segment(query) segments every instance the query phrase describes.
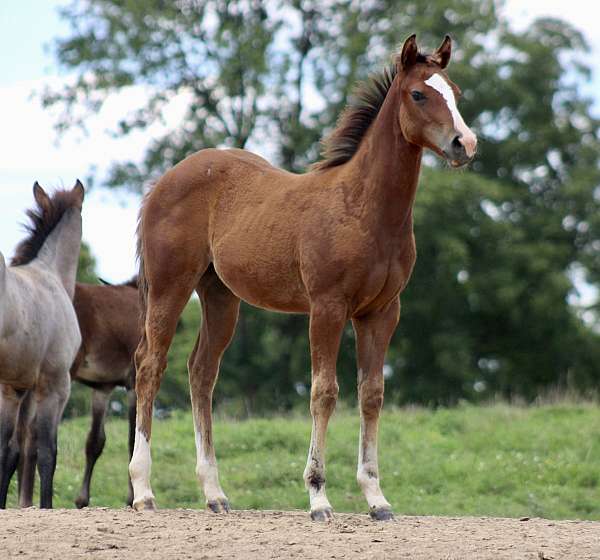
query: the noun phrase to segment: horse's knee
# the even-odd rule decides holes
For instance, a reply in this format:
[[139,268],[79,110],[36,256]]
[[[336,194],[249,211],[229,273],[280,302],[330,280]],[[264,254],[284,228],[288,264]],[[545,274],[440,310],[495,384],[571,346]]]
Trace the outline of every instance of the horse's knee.
[[376,382],[368,383],[364,382],[359,389],[359,397],[360,405],[363,416],[368,417],[377,417],[379,414],[383,405],[384,395],[384,389],[383,382]]
[[328,413],[332,412],[336,404],[339,392],[339,387],[336,380],[330,380],[324,381],[317,377],[313,382],[311,390],[311,412],[314,414],[323,412]]

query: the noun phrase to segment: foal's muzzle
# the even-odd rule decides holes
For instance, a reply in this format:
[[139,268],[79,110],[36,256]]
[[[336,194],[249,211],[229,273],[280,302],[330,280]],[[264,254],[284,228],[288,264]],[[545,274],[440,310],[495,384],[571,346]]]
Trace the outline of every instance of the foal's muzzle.
[[461,134],[459,134],[454,137],[449,145],[443,152],[452,167],[460,167],[472,161],[477,151],[477,137],[473,134],[466,137]]

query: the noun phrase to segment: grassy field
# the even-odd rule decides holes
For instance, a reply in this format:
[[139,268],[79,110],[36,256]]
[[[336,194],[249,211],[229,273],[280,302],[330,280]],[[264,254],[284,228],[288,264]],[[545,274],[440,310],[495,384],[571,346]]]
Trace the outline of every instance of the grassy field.
[[[600,519],[600,408],[591,404],[561,404],[526,408],[497,405],[486,407],[467,406],[441,410],[407,409],[386,411],[382,420],[380,440],[380,469],[383,491],[397,513],[438,515],[535,516],[557,519]],[[302,479],[310,432],[310,421],[306,416],[242,421],[218,420],[214,431],[222,485],[235,509],[306,509],[308,502]],[[155,421],[153,439],[153,487],[160,507],[204,507],[194,475],[195,453],[191,414],[181,412],[168,419]],[[366,505],[355,480],[358,427],[357,414],[351,410],[341,410],[335,415],[330,425],[328,455],[328,495],[336,511],[366,512]],[[126,446],[126,422],[111,418],[107,423],[107,447],[97,465],[92,487],[92,506],[122,507],[126,494],[127,451]],[[89,419],[79,418],[62,423],[59,439],[59,460],[55,483],[55,507],[72,507],[79,488],[84,462],[84,444]],[[8,507],[16,505],[14,481]]]

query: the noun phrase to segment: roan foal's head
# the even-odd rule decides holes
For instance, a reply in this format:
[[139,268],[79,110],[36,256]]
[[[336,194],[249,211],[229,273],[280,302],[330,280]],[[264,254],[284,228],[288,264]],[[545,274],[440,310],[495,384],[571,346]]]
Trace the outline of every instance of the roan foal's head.
[[465,165],[473,159],[477,149],[477,137],[465,123],[457,107],[456,100],[460,95],[460,90],[448,77],[445,72],[451,55],[451,40],[448,35],[435,53],[428,55],[419,53],[414,34],[405,41],[401,52],[395,60],[402,103],[399,112],[400,127],[405,138],[411,143],[430,149],[445,159],[454,167]]

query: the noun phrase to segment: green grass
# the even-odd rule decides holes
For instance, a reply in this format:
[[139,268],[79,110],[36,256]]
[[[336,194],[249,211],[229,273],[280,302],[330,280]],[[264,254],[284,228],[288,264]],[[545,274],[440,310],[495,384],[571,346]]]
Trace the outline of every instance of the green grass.
[[[600,519],[600,408],[591,404],[560,404],[526,408],[497,405],[486,407],[465,406],[441,410],[407,409],[386,411],[382,418],[380,433],[380,471],[384,493],[397,513],[442,515],[537,516],[549,518]],[[308,500],[303,485],[302,476],[310,434],[310,420],[306,416],[242,421],[216,420],[215,438],[222,485],[235,509],[306,509]],[[168,420],[154,420],[152,481],[159,507],[204,507],[194,473],[195,453],[191,414],[180,412]],[[333,417],[328,435],[328,497],[337,511],[366,512],[366,505],[355,480],[358,428],[357,414],[351,410],[342,410]],[[107,447],[97,465],[92,487],[92,506],[122,507],[126,492],[127,452],[125,421],[114,418],[107,422]],[[71,507],[79,488],[84,460],[84,442],[88,426],[88,418],[79,418],[62,423],[59,438],[59,461],[55,482],[55,507]],[[13,484],[9,505],[16,505]]]

